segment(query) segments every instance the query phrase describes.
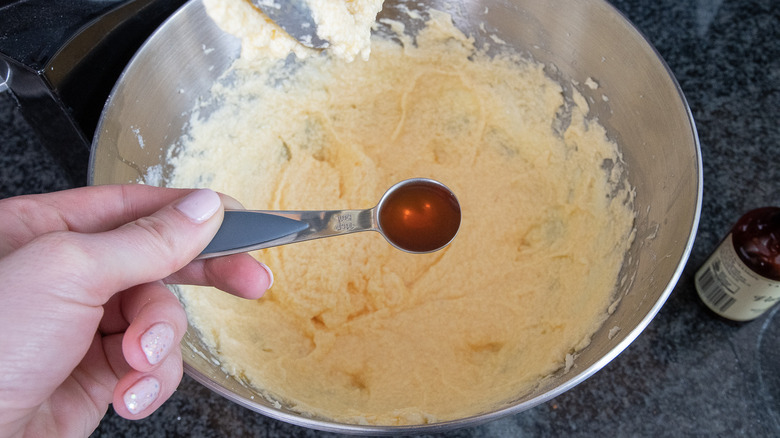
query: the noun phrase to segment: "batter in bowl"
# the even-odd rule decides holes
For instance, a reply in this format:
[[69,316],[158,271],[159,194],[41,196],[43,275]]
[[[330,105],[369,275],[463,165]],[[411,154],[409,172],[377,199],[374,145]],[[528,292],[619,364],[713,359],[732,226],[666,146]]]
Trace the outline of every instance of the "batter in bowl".
[[459,235],[444,251],[422,255],[407,254],[390,246],[377,233],[364,233],[273,248],[255,254],[275,271],[275,286],[261,299],[250,303],[205,288],[189,287],[180,292],[191,322],[220,359],[224,369],[292,409],[315,417],[360,424],[403,425],[453,420],[490,410],[526,393],[585,346],[607,316],[621,265],[633,236],[632,190],[623,184],[620,151],[597,122],[587,118],[587,102],[580,96],[565,100],[561,86],[546,76],[541,65],[511,55],[487,56],[453,26],[449,16],[431,10],[431,19],[413,42],[401,33],[395,40],[373,37],[370,59],[351,62],[324,55],[288,62],[259,58],[239,60],[225,80],[214,86],[212,100],[194,117],[182,146],[170,160],[176,173],[169,186],[207,186],[234,196],[250,209],[338,209],[371,207],[387,188],[404,178],[427,177],[442,181],[458,195],[463,215]]

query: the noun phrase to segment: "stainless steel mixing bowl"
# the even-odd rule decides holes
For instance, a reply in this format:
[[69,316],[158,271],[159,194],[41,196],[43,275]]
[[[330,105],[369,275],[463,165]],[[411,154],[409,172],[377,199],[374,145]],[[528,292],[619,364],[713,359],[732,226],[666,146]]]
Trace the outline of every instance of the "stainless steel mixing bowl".
[[[201,383],[242,406],[284,421],[321,430],[371,434],[437,432],[457,427],[474,425],[531,408],[558,395],[580,383],[611,361],[642,332],[669,296],[682,271],[691,249],[700,213],[702,187],[701,158],[694,123],[681,90],[664,62],[638,31],[604,0],[432,0],[421,2],[387,0],[381,16],[407,22],[403,8],[418,9],[420,3],[451,13],[458,28],[475,38],[478,47],[491,42],[491,33],[546,66],[547,73],[561,82],[569,93],[574,86],[590,101],[592,111],[620,147],[627,165],[629,183],[636,188],[636,238],[623,264],[618,293],[620,298],[601,330],[594,335],[591,344],[577,355],[569,372],[561,371],[530,392],[489,413],[444,423],[404,427],[359,426],[312,419],[269,402],[236,379],[222,371],[192,329],[187,333],[183,345],[186,372]],[[240,42],[215,26],[206,15],[200,0],[192,0],[175,14],[143,46],[121,76],[106,105],[94,140],[90,168],[90,182],[96,184],[142,181],[161,185],[170,169],[164,161],[169,148],[175,147],[191,112],[200,97],[207,97],[211,86],[239,54]]]

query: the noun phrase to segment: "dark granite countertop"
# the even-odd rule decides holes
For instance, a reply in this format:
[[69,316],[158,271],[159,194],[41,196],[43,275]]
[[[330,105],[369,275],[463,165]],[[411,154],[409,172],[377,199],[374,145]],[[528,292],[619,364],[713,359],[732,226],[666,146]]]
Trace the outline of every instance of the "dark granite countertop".
[[[755,207],[780,204],[780,3],[776,0],[615,0],[611,1],[645,34],[671,67],[689,102],[699,132],[704,166],[704,196],[700,226],[691,257],[674,292],[655,319],[638,339],[596,375],[564,394],[529,411],[477,427],[448,433],[455,437],[507,436],[678,436],[780,436],[780,307],[747,324],[732,323],[716,318],[701,305],[693,288],[693,274],[739,215]],[[186,376],[178,390],[158,412],[143,421],[129,422],[109,412],[93,436],[259,436],[327,436],[332,435],[288,425],[262,416],[224,400]],[[7,93],[0,93],[0,197],[62,189],[70,186],[64,174],[37,141]]]

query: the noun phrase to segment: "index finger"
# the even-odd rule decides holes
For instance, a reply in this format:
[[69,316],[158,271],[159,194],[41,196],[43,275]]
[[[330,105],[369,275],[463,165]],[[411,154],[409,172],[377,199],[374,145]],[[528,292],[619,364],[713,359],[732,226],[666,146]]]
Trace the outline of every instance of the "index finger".
[[[60,226],[64,225],[66,230],[84,233],[93,233],[111,230],[139,218],[148,216],[165,206],[189,193],[193,189],[181,189],[157,187],[139,184],[128,184],[124,185],[111,185],[84,187],[59,192],[36,195],[36,201],[58,212],[61,220]],[[50,231],[63,230],[59,228]]]
[[[4,238],[0,243],[0,256],[26,244],[36,237],[55,231],[71,231],[83,233],[92,233],[108,231],[139,218],[148,216],[177,199],[182,197],[195,189],[164,188],[137,184],[83,187],[50,193],[19,196],[0,200],[0,221],[3,225]],[[230,208],[243,208],[239,202],[228,196],[220,194],[224,204]]]

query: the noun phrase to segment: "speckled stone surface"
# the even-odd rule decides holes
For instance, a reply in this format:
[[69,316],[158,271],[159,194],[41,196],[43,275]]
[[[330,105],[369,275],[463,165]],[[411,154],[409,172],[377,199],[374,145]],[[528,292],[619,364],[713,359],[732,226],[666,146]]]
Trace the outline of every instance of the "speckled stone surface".
[[[693,274],[740,214],[757,206],[780,205],[780,4],[777,0],[613,0],[613,4],[640,29],[668,63],[688,99],[700,136],[704,167],[704,198],[700,226],[690,260],[673,294],[645,332],[619,356],[590,379],[562,395],[531,410],[483,425],[446,434],[453,437],[584,436],[780,436],[780,317],[778,308],[747,324],[730,323],[714,317],[699,302],[693,287]],[[93,437],[243,436],[257,437],[306,436],[332,436],[272,420],[230,403],[186,377],[175,394],[159,411],[144,421],[128,422],[109,412]],[[61,189],[68,185],[63,173],[37,142],[8,96],[0,94],[0,197]]]

